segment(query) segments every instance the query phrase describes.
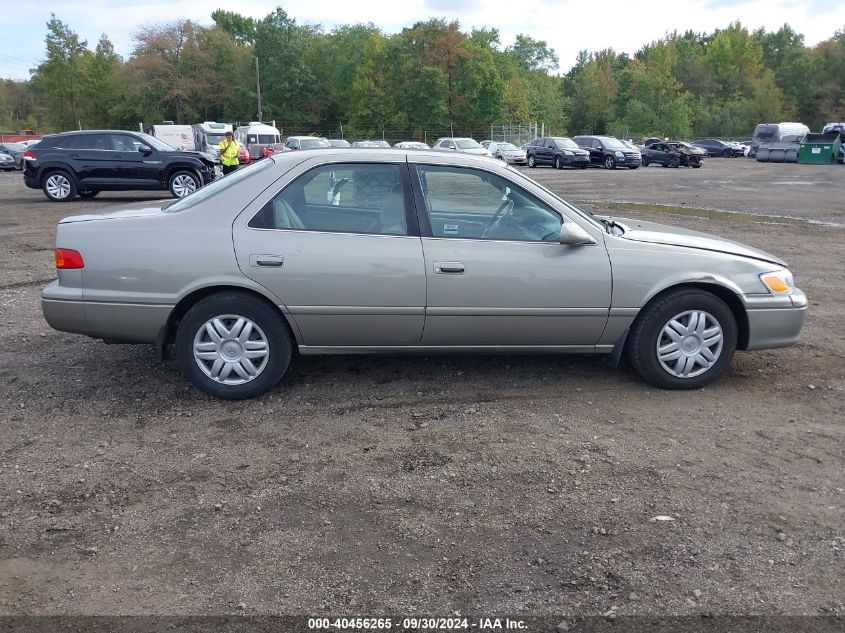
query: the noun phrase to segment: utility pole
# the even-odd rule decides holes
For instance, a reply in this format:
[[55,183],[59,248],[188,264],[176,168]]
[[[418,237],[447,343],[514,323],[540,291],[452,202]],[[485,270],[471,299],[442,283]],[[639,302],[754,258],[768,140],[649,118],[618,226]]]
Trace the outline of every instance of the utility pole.
[[261,99],[260,80],[259,61],[257,57],[255,59],[256,74],[257,88],[257,108],[258,122],[262,122],[262,112]]

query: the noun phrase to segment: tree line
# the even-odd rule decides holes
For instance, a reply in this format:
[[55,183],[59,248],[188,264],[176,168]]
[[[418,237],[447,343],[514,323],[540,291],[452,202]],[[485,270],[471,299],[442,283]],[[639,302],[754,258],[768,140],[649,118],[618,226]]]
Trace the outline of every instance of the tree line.
[[606,133],[632,137],[652,135],[686,138],[697,136],[748,137],[758,121],[798,120],[817,130],[827,121],[845,120],[845,29],[813,47],[805,46],[804,37],[786,24],[774,32],[748,30],[737,21],[712,33],[676,32],[644,45],[632,56],[609,49],[579,53],[574,66],[563,75],[554,74],[560,60],[549,44],[521,33],[510,46],[503,46],[497,29],[461,30],[459,23],[433,18],[389,35],[371,23],[340,26],[329,31],[317,26],[298,23],[280,7],[261,20],[218,9],[209,27],[187,20],[141,26],[135,35],[132,53],[123,60],[104,33],[93,48],[55,15],[47,24],[45,59],[26,81],[0,80],[0,129],[32,128],[44,132],[83,128],[137,128],[168,120],[186,124],[207,120],[242,122],[257,119],[256,59],[260,76],[263,120],[275,120],[284,134],[309,133],[363,137],[421,138],[423,134],[453,132],[484,137],[492,124],[542,122],[548,134]]

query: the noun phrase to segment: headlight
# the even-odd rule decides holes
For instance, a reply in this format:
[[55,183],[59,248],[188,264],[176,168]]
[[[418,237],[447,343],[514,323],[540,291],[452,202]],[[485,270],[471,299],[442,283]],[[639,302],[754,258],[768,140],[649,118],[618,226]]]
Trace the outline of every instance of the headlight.
[[777,271],[761,274],[760,278],[765,287],[773,294],[787,294],[791,292],[794,287],[794,283],[793,276],[789,270],[782,269]]
[[615,153],[616,157],[620,158],[624,158],[624,153],[621,151],[616,151]]
[[566,156],[570,156],[574,154],[571,151],[567,150],[563,150],[562,153]]

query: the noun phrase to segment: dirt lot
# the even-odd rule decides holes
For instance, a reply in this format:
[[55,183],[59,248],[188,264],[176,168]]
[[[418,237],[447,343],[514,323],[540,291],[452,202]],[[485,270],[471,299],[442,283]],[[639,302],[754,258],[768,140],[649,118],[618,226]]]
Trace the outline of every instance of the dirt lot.
[[[49,204],[40,192],[25,189],[18,174],[0,174],[0,385],[0,614],[454,614],[502,615],[619,614],[845,614],[845,477],[843,288],[845,284],[845,168],[763,164],[743,159],[709,159],[701,170],[642,169],[632,172],[530,170],[531,175],[560,193],[612,213],[671,223],[735,238],[786,257],[812,304],[802,343],[790,348],[737,355],[730,375],[708,389],[685,393],[656,391],[627,370],[615,370],[590,357],[299,358],[276,391],[250,402],[215,401],[187,385],[172,364],[158,364],[151,348],[114,345],[52,331],[40,317],[39,288],[53,277],[51,251],[55,221],[67,213],[104,208],[139,196],[123,194],[65,204]],[[777,215],[836,224],[822,226]]]

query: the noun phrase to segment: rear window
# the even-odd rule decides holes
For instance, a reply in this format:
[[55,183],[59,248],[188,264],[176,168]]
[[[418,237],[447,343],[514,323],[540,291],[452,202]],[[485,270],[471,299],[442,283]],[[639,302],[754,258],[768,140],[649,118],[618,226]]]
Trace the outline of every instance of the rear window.
[[190,208],[201,202],[234,185],[255,175],[261,171],[270,167],[274,163],[269,159],[265,159],[240,168],[236,171],[213,182],[199,189],[193,193],[170,204],[162,209],[167,213],[176,213]]

